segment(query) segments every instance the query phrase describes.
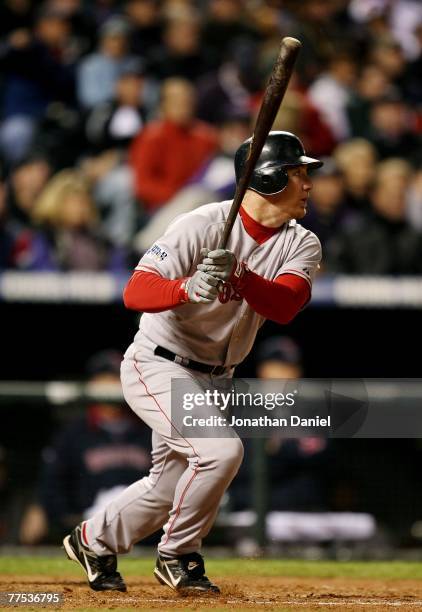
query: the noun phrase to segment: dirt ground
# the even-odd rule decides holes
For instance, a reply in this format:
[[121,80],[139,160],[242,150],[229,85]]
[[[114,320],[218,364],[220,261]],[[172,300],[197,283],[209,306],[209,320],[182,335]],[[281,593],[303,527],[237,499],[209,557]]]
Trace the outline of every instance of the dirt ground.
[[[157,583],[154,579],[128,577],[127,581],[128,593],[95,593],[80,579],[70,578],[23,576],[15,576],[0,576],[0,591],[27,592],[61,592],[64,596],[64,604],[58,609],[101,610],[126,610],[134,608],[138,610],[169,610],[178,609],[186,611],[215,609],[222,610],[308,611],[335,610],[383,612],[397,607],[402,612],[422,610],[422,582],[414,580],[333,579],[299,578],[242,578],[230,579],[223,577],[215,577],[215,582],[223,589],[220,597],[182,597]],[[40,606],[35,607],[25,606],[25,610],[39,610]]]

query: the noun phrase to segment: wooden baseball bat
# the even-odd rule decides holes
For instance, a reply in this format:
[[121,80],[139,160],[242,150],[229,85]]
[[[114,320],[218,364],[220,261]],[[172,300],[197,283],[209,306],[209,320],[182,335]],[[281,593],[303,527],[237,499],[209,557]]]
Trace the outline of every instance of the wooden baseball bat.
[[285,94],[301,45],[300,41],[291,37],[284,37],[281,42],[280,50],[267,85],[264,96],[256,122],[250,146],[249,154],[243,174],[238,182],[234,198],[218,248],[225,249],[229,237],[252,174],[263,148]]

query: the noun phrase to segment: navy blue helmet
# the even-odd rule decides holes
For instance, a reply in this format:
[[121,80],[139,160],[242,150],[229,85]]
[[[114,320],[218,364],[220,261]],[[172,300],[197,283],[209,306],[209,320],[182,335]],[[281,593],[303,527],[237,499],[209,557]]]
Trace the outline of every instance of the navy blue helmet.
[[[324,165],[322,161],[307,156],[302,143],[298,137],[291,133],[283,131],[271,131],[268,136],[254,170],[248,187],[261,194],[270,195],[282,192],[288,184],[287,168],[306,164],[310,169],[316,169]],[[238,148],[235,157],[236,182],[240,181],[249,152],[249,146],[251,142],[251,137]]]

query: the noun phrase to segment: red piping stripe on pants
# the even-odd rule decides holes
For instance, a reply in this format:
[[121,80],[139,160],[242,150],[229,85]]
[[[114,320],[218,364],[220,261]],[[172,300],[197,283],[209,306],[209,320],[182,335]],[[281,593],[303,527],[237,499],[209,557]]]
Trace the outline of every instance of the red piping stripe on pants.
[[[174,428],[178,434],[190,447],[193,451],[196,457],[199,459],[199,456],[194,448],[187,439],[183,437],[166,414],[153,394],[149,390],[145,382],[143,381],[141,373],[135,362],[134,366],[138,374],[140,382],[142,383],[149,397],[151,397],[157,406],[159,410],[170,424]],[[191,478],[185,487],[180,498],[178,505],[176,509],[175,514],[166,534],[166,537],[163,543],[165,545],[168,541],[177,519],[180,514],[182,504],[186,494],[190,486],[198,472],[198,467],[196,467],[193,474]]]

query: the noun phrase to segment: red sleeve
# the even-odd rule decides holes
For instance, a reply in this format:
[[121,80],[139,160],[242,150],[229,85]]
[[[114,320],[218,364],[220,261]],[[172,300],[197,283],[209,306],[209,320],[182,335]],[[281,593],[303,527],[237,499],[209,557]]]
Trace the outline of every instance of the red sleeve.
[[282,274],[273,281],[268,280],[248,270],[245,280],[242,283],[242,287],[239,292],[253,309],[260,315],[266,318],[281,324],[288,324],[306,304],[310,298],[311,294],[309,283],[305,279],[293,274]]
[[181,288],[182,282],[186,279],[180,279],[172,280],[164,278],[153,272],[135,271],[126,286],[123,293],[123,300],[125,305],[128,309],[151,313],[156,313],[173,308],[185,302],[184,297],[184,292]]

